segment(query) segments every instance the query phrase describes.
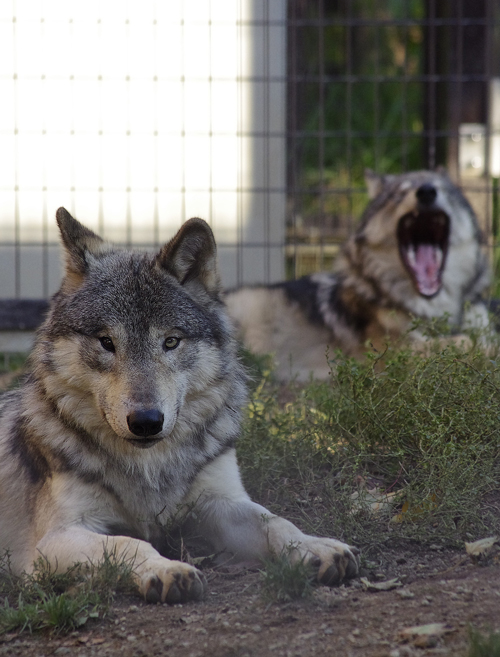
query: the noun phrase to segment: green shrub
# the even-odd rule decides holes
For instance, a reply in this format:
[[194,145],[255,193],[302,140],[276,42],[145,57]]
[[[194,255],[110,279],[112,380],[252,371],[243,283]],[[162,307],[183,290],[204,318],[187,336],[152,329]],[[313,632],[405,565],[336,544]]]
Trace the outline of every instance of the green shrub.
[[[362,362],[335,353],[331,380],[283,390],[269,375],[255,388],[248,410],[239,457],[247,487],[256,498],[283,513],[283,509],[308,531],[334,536],[366,546],[382,544],[391,537],[441,541],[450,544],[500,530],[500,521],[486,503],[488,494],[498,489],[500,445],[500,361],[478,349],[467,352],[461,347],[451,345],[424,357],[409,350],[388,348],[384,354],[371,354]],[[377,513],[369,512],[369,501],[381,501]]]

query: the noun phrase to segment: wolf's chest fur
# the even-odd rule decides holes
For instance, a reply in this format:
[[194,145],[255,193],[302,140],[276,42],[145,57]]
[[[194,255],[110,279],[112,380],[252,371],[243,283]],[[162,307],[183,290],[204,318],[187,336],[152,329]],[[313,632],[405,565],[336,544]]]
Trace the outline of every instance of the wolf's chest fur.
[[[181,511],[180,506],[197,474],[212,460],[232,446],[233,440],[227,438],[231,428],[226,418],[222,418],[224,409],[206,416],[204,425],[173,432],[172,437],[146,450],[131,446],[114,434],[99,415],[97,407],[93,419],[100,427],[100,434],[95,432],[95,423],[89,423],[94,430],[93,435],[82,423],[82,417],[62,415],[55,400],[51,400],[41,393],[41,382],[31,382],[19,393],[15,406],[21,410],[20,414],[11,416],[12,430],[4,433],[6,451],[15,454],[20,474],[29,476],[37,492],[33,497],[33,505],[47,506],[47,501],[54,497],[65,499],[70,516],[83,518],[85,525],[97,531],[110,534],[121,533],[150,540]],[[215,438],[213,431],[225,423],[228,430],[222,438]],[[67,517],[61,517],[60,523],[66,523]],[[28,417],[27,422],[19,418]]]

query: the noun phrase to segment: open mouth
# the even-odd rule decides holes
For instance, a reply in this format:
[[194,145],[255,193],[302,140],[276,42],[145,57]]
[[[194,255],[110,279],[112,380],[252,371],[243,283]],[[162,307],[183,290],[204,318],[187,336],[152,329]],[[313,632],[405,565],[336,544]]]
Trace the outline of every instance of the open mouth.
[[156,444],[162,440],[162,437],[150,436],[152,437],[132,439],[134,438],[128,438],[127,441],[137,447],[144,449],[148,448]]
[[448,215],[440,210],[416,212],[405,213],[400,219],[397,230],[397,235],[400,255],[403,263],[408,271],[419,294],[425,297],[432,297],[438,293],[442,285],[442,273],[444,269],[448,248],[450,228],[450,220]]

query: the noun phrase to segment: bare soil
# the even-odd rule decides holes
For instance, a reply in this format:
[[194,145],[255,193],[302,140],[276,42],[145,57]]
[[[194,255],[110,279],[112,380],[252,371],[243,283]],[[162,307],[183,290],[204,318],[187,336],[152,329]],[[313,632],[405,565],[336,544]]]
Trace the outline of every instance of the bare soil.
[[[367,592],[359,579],[338,588],[317,587],[310,598],[286,603],[269,603],[263,600],[259,572],[240,569],[204,571],[210,584],[204,601],[175,606],[145,604],[138,598],[122,596],[118,598],[106,620],[89,622],[81,631],[65,636],[13,634],[0,637],[0,655],[21,655],[25,657],[60,655],[139,657],[154,655],[174,657],[263,657],[271,656],[304,657],[311,655],[349,657],[403,657],[440,655],[467,657],[468,626],[478,629],[500,631],[500,567],[494,560],[484,566],[473,565],[463,554],[437,549],[423,552],[421,548],[399,550],[386,554],[384,560],[389,566],[383,569],[372,568],[361,573],[371,581],[378,582],[397,577],[404,585],[391,591]],[[445,633],[408,639],[399,634],[406,628],[441,622]]]
[[[433,656],[468,657],[468,628],[500,632],[500,560],[493,558],[485,565],[474,565],[465,554],[432,545],[426,548],[410,544],[385,551],[380,566],[370,563],[359,575],[377,583],[397,578],[402,585],[392,590],[375,592],[366,591],[359,578],[337,588],[317,587],[310,598],[286,603],[269,603],[263,598],[260,572],[236,568],[203,570],[209,583],[207,595],[203,601],[174,606],[145,604],[139,597],[120,595],[105,620],[90,620],[80,631],[67,635],[13,633],[0,636],[0,656],[45,657],[51,655],[93,657],[145,657],[160,655],[171,657],[302,657],[317,656],[350,657],[420,657]],[[441,633],[407,637],[401,633],[408,627],[442,623]],[[13,384],[19,372],[0,375],[0,390]]]

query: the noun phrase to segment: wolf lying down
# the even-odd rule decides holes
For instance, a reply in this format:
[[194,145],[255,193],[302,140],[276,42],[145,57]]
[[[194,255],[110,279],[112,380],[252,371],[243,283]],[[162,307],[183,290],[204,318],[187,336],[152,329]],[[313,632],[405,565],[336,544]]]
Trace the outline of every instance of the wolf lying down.
[[67,570],[74,562],[99,562],[106,552],[134,561],[136,585],[147,601],[174,603],[202,597],[205,587],[203,575],[193,566],[161,556],[167,544],[164,528],[182,506],[187,510],[187,529],[207,540],[218,554],[236,561],[262,559],[293,545],[292,559],[304,559],[317,569],[318,581],[331,585],[358,574],[358,550],[334,539],[304,535],[297,527],[250,500],[241,483],[235,452],[245,394],[245,375],[236,356],[236,346],[220,294],[215,242],[208,224],[197,218],[185,223],[175,237],[155,255],[116,250],[61,209],[56,213],[65,252],[66,269],[61,288],[53,297],[47,319],[38,331],[27,378],[21,388],[0,397],[0,550],[9,551],[14,572],[27,571],[41,554],[55,571]]
[[[293,376],[306,380],[311,373],[320,378],[328,377],[327,349],[339,348],[348,355],[359,357],[371,346],[383,352],[387,340],[396,341],[410,329],[412,318],[432,319],[447,316],[457,331],[472,327],[483,328],[488,324],[488,313],[480,296],[489,284],[489,266],[481,245],[480,232],[472,207],[444,172],[418,171],[400,175],[377,176],[367,171],[367,181],[371,200],[354,234],[344,246],[332,273],[319,273],[293,281],[266,286],[246,287],[231,291],[225,296],[229,314],[236,323],[245,345],[255,353],[272,353],[276,356],[278,377],[285,380]],[[419,350],[423,345],[423,334],[412,330],[408,339]]]

